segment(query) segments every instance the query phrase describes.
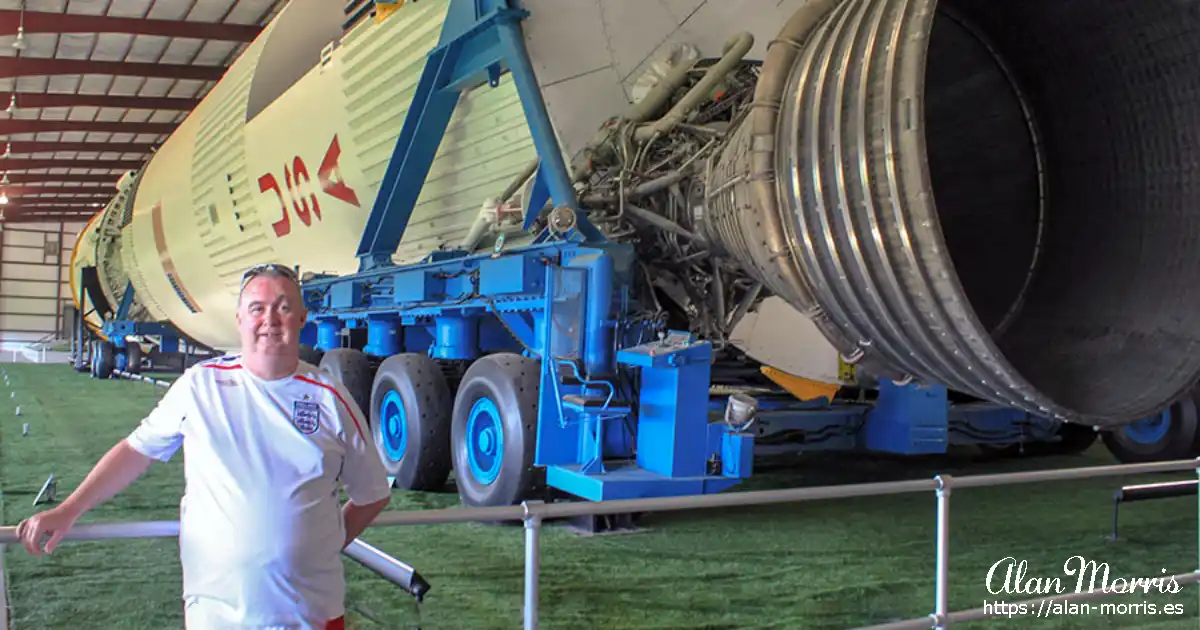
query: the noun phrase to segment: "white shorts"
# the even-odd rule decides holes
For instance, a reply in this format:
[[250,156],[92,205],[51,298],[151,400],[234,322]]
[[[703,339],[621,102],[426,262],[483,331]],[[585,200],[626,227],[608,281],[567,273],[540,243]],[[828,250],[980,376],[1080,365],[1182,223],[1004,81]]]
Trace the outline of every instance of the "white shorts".
[[341,628],[341,619],[331,621],[321,620],[300,620],[278,625],[249,625],[240,622],[235,611],[220,601],[206,598],[193,598],[185,599],[184,610],[186,630],[327,630],[331,628]]

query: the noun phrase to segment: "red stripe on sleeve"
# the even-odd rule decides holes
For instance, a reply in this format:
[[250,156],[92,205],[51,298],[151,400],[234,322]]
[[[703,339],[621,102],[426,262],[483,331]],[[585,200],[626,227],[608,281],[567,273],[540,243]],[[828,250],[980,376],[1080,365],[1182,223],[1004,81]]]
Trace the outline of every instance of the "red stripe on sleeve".
[[362,430],[358,420],[353,411],[343,398],[336,388],[302,375],[296,375],[295,378],[304,382],[324,388],[333,393],[338,400],[346,409],[353,421],[359,434],[366,440],[367,438]]

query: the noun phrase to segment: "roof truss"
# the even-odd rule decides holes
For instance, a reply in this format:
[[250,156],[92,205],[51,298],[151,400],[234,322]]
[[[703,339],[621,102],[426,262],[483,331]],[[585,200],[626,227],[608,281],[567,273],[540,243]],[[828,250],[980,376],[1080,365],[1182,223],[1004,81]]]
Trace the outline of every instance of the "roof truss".
[[193,110],[249,42],[253,41],[287,0],[0,0],[6,7],[0,10],[0,189],[4,222],[62,220],[83,222],[112,199],[117,181],[128,171],[138,169]]

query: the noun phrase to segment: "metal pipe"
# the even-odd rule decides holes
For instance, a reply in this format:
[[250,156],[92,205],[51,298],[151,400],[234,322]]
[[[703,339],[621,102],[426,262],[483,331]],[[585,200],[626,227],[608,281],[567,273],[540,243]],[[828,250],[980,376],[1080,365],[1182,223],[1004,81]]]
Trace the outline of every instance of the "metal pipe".
[[932,627],[931,616],[929,617],[917,618],[880,624],[856,629],[857,630],[926,630]]
[[685,116],[699,105],[701,101],[707,97],[721,80],[743,59],[753,46],[754,38],[749,32],[743,32],[730,38],[725,44],[722,58],[707,70],[703,78],[663,117],[653,123],[639,126],[633,135],[637,141],[644,142],[654,137],[669,133],[683,120]]
[[[540,163],[540,159],[533,158],[508,185],[498,197],[497,206],[503,206],[530,177],[534,175]],[[541,209],[531,209],[536,212]]]
[[371,570],[384,579],[394,584],[410,594],[419,602],[423,600],[424,596],[431,588],[430,584],[410,566],[376,548],[360,539],[355,539],[344,549],[343,553],[363,566]]
[[[650,194],[656,193],[682,181],[694,173],[689,163],[671,172],[641,184],[624,193],[625,200],[635,200]],[[589,195],[582,200],[585,206],[591,206],[609,203],[618,203],[621,199],[619,194],[608,194],[606,195]]]
[[10,616],[11,606],[9,598],[9,593],[6,569],[4,565],[4,558],[6,550],[5,545],[0,545],[0,630],[9,630],[11,621]]
[[633,215],[654,226],[677,235],[688,240],[695,240],[695,234],[682,227],[677,223],[660,215],[634,205],[626,204],[624,208],[626,212]]
[[948,624],[949,568],[949,543],[950,511],[951,475],[940,475],[935,478],[939,485],[936,491],[936,535],[937,539],[936,546],[935,609],[934,616],[937,630],[944,630]]
[[684,83],[693,64],[681,60],[640,100],[632,105],[625,115],[600,130],[588,143],[573,162],[574,181],[582,181],[593,173],[592,157],[612,136],[613,130],[621,128],[623,123],[642,123],[661,108],[675,91]]
[[668,101],[670,97],[685,81],[694,64],[683,59],[671,68],[668,74],[655,84],[645,96],[631,107],[624,119],[629,122],[642,123],[653,115]]
[[725,324],[725,330],[731,333],[745,316],[761,292],[763,286],[761,282],[755,282],[742,298],[729,320]]
[[[528,508],[544,519],[620,513],[737,507],[909,493],[936,490],[938,485],[935,479],[824,486],[811,488],[736,492],[723,494],[532,505]],[[994,486],[1042,481],[1059,481],[1195,470],[1200,469],[1200,458],[1184,460],[1031,472],[954,477],[954,485],[958,488]],[[527,513],[525,506],[515,505],[483,508],[461,508],[384,512],[372,522],[371,527],[407,525],[424,525],[489,521],[523,521]],[[174,521],[77,524],[64,536],[64,540],[100,540],[104,539],[166,537],[178,535],[178,523]],[[15,526],[0,527],[0,544],[18,543]]]
[[1087,467],[1053,470],[1032,471],[1011,473],[963,476],[955,478],[954,484],[956,488],[970,488],[1051,481],[1067,481],[1132,474],[1146,474],[1189,470],[1187,466],[1179,467],[1181,461],[1191,461],[1193,467],[1200,467],[1200,459],[1194,460],[1180,460],[1172,462],[1156,462],[1105,467]]
[[541,500],[523,503],[525,534],[525,575],[524,598],[524,630],[537,630],[539,623],[539,588],[540,566],[540,540],[541,518],[536,512],[537,508],[542,504]]

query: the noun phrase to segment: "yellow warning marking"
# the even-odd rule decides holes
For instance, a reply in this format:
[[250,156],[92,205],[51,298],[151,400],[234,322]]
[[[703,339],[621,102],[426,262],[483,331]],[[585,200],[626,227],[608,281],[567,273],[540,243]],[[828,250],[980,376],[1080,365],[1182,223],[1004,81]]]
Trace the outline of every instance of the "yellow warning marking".
[[761,367],[762,373],[793,396],[802,401],[808,401],[824,397],[831,401],[836,393],[840,389],[839,385],[824,383],[796,376],[768,366]]
[[838,362],[838,379],[845,383],[852,383],[856,382],[856,366],[852,364],[846,363],[839,355]]
[[391,1],[376,1],[376,22],[381,23],[403,6],[408,0],[395,0]]

